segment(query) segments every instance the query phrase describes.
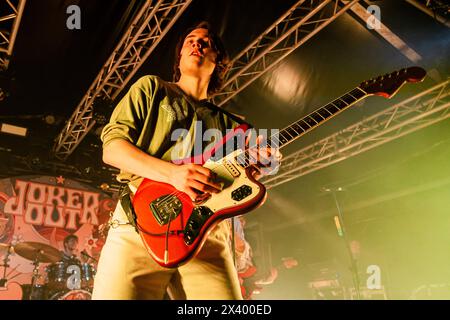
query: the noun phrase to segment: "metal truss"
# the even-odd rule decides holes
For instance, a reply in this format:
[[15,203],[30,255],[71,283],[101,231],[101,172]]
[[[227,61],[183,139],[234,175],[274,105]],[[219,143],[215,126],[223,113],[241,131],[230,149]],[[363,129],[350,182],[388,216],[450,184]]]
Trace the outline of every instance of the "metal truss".
[[0,156],[3,161],[3,165],[0,169],[0,179],[7,178],[12,176],[33,175],[52,175],[56,176],[60,175],[64,175],[72,179],[92,185],[100,188],[101,184],[106,183],[108,187],[106,191],[113,193],[118,192],[121,186],[121,184],[116,180],[116,176],[119,170],[108,166],[100,166],[86,170],[88,168],[82,168],[78,165],[75,166],[70,164],[44,159],[37,155],[20,156],[11,153],[11,150],[0,148]]
[[450,118],[450,79],[447,80],[425,91],[361,121],[298,151],[285,157],[277,175],[264,177],[261,181],[265,184],[268,189],[339,162],[423,128],[444,120]]
[[[415,63],[419,63],[422,59],[421,55],[411,48],[411,47],[384,24],[380,21],[378,21],[379,24],[380,25],[373,29],[373,31],[379,34],[383,38],[391,45],[394,47],[401,53],[410,60]],[[367,21],[372,18],[371,12],[370,14],[365,7],[360,4],[355,4],[350,10],[358,17],[360,22],[365,26],[367,25]],[[340,0],[344,3],[346,3],[349,1]]]
[[21,19],[22,18],[26,0],[4,0],[0,5],[2,16],[0,16],[0,69],[5,70],[8,68],[13,49],[18,31]]
[[219,93],[214,96],[213,100],[216,105],[221,106],[223,105],[262,75],[273,67],[292,52],[337,18],[344,13],[354,4],[359,0],[354,0],[342,6],[339,0],[300,0],[295,4],[285,13],[236,56],[231,62],[232,66],[224,83]]
[[119,43],[84,96],[69,120],[57,138],[53,151],[57,158],[64,160],[69,156],[95,124],[94,113],[94,103],[100,99],[115,99],[174,24],[193,0],[160,0],[155,3],[149,0],[145,2]]
[[447,27],[450,27],[450,23],[449,19],[450,13],[450,5],[448,1],[442,0],[404,0],[436,20],[441,23]]

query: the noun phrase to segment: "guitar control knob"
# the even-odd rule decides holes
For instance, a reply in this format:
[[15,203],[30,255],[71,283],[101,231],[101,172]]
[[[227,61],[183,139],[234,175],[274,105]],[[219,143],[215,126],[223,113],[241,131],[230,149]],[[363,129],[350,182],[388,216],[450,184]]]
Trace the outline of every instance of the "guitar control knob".
[[189,228],[194,229],[192,230],[198,229],[199,226],[198,222],[194,221],[195,220],[190,220],[188,224]]
[[197,209],[197,213],[201,216],[204,217],[208,216],[212,214],[212,212],[209,208],[204,206],[202,206],[195,208]]
[[188,231],[186,233],[185,231],[184,239],[185,243],[189,245],[193,243],[194,241],[194,236],[192,232]]

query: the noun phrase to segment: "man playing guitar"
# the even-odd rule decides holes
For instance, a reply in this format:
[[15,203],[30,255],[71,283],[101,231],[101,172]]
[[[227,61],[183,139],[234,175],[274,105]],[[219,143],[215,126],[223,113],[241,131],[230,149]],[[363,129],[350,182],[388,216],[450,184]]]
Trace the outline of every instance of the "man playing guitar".
[[[216,180],[213,172],[199,164],[173,164],[174,156],[181,158],[193,154],[196,129],[195,123],[200,123],[203,129],[218,129],[225,134],[226,130],[237,127],[242,121],[230,114],[219,111],[207,100],[220,86],[227,69],[228,57],[220,39],[207,23],[202,23],[184,33],[176,50],[174,73],[174,82],[167,82],[156,76],[144,76],[133,85],[116,107],[102,134],[104,162],[120,169],[118,180],[127,184],[134,193],[144,178],[169,184],[190,197],[194,201],[208,194],[219,193],[222,187]],[[110,230],[99,260],[92,299],[163,299],[167,286],[176,287],[177,298],[198,299],[242,299],[241,292],[229,245],[230,223],[226,220],[219,223],[212,229],[200,251],[187,263],[177,268],[164,268],[151,259],[142,240],[130,221],[121,200],[114,213]],[[188,143],[172,140],[173,132],[181,128],[187,130],[192,138]],[[267,148],[257,155],[278,159],[282,157],[277,150]]]

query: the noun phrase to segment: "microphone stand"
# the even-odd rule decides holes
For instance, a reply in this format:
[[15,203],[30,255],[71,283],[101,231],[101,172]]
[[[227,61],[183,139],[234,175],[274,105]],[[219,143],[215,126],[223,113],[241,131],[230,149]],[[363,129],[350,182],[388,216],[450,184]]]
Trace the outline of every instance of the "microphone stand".
[[90,259],[96,262],[97,263],[98,261],[87,253],[84,249],[82,252],[81,250],[81,255],[82,255],[88,258],[89,259]]
[[[324,191],[331,192],[339,215],[335,218],[336,227],[337,227],[339,235],[344,239],[344,242],[350,258],[350,268],[352,275],[352,280],[355,287],[356,294],[357,300],[361,300],[360,283],[359,274],[357,266],[357,260],[351,249],[351,247],[348,239],[344,222],[343,213],[338,201],[336,194],[336,191],[344,191],[340,187],[336,189],[324,188]],[[336,218],[338,218],[338,221],[336,221]]]

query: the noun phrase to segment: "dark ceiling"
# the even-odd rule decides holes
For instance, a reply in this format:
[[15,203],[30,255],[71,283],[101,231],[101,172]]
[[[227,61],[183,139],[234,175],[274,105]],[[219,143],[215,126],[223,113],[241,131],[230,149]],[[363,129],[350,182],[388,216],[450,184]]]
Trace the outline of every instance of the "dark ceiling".
[[[343,186],[347,192],[340,194],[345,208],[349,208],[349,217],[355,236],[365,232],[373,232],[372,240],[395,232],[384,229],[389,215],[398,227],[409,212],[423,218],[419,211],[425,210],[424,205],[450,195],[450,185],[426,188],[421,191],[411,191],[411,183],[420,187],[450,178],[450,124],[447,120],[330,167],[292,181],[272,190],[266,204],[248,217],[251,222],[266,229],[265,239],[273,244],[273,256],[295,255],[303,259],[313,261],[322,259],[338,246],[331,217],[337,213],[333,198],[321,191],[323,186]],[[3,157],[14,155],[38,157],[41,162],[50,161],[49,153],[54,139],[83,96],[130,22],[140,1],[46,0],[28,0],[9,69],[3,76],[4,85],[10,92],[10,96],[0,104],[0,121],[30,127],[30,134],[26,141],[12,137],[0,136]],[[226,107],[243,115],[258,128],[281,128],[353,88],[364,80],[414,64],[376,33],[368,29],[352,14],[344,14],[294,52],[277,67],[256,81],[233,99]],[[360,108],[352,109],[291,145],[285,154],[289,153],[423,90],[447,78],[450,73],[450,33],[448,28],[404,1],[366,1],[362,5],[375,4],[381,7],[381,21],[423,58],[417,63],[428,71],[435,70],[423,83],[405,86],[394,99],[371,98]],[[279,1],[241,0],[195,0],[137,73],[132,81],[145,74],[157,74],[170,81],[174,46],[180,32],[197,21],[208,20],[218,26],[231,56],[235,55],[296,1],[290,0]],[[100,142],[94,129],[66,162],[81,169],[89,167],[99,174],[91,179],[97,184],[108,175],[100,160]],[[65,25],[67,17],[66,8],[73,3],[79,5],[82,13],[82,30],[68,30]],[[274,83],[285,69],[296,86],[284,96],[274,89]],[[7,176],[13,163],[5,160],[0,167],[2,176]],[[108,118],[115,102],[99,110]],[[57,121],[51,125],[44,122],[45,115],[54,115]],[[429,209],[439,216],[442,208]],[[419,197],[427,199],[424,203],[417,202]],[[361,221],[377,221],[373,225]],[[393,196],[403,191],[405,196]]]

